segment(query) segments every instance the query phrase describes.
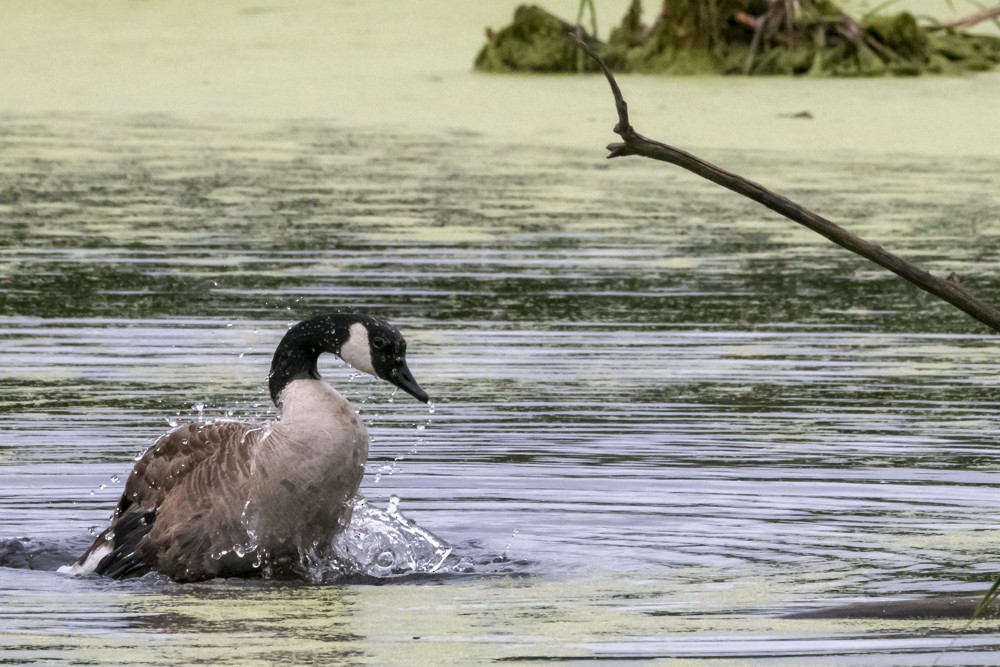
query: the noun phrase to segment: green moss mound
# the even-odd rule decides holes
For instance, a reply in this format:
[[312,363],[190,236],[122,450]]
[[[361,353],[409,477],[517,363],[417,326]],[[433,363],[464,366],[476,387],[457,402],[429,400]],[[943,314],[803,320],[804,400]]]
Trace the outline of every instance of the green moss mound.
[[[664,0],[661,10],[651,25],[642,24],[640,0],[633,0],[619,26],[613,29],[607,43],[585,34],[585,38],[615,71],[645,73],[858,76],[946,74],[988,70],[1000,64],[1000,39],[920,25],[911,13],[870,16],[860,23],[845,13],[831,0],[800,0],[797,4],[759,0]],[[487,42],[475,60],[476,70],[494,72],[575,72],[595,69],[566,37],[575,27],[538,6],[521,6],[516,9],[513,24],[497,32],[487,31]]]
[[[571,72],[597,69],[566,36],[577,28],[535,5],[523,5],[516,8],[512,24],[495,33],[487,28],[487,42],[476,58],[474,66],[476,70],[494,72]],[[601,45],[589,35],[584,36],[597,49]]]

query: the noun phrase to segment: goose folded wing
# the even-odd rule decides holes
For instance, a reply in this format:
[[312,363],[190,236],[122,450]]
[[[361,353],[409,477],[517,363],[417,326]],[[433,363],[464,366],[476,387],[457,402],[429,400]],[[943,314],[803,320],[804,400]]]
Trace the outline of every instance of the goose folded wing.
[[[152,569],[156,549],[142,541],[153,529],[162,506],[174,491],[182,493],[185,487],[204,486],[207,476],[209,483],[221,471],[231,470],[231,466],[209,464],[203,469],[205,462],[239,462],[246,466],[248,449],[259,426],[238,422],[187,423],[161,436],[143,455],[135,465],[118,505],[110,528],[98,538],[81,560],[85,560],[99,545],[110,543],[110,551],[102,557],[95,569],[96,573],[115,578],[141,576]],[[204,499],[188,498],[195,502]]]

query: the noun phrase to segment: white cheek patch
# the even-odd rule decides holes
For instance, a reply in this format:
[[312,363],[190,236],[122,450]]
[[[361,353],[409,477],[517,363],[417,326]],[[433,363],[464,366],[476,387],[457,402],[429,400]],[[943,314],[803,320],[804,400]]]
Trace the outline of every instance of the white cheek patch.
[[350,326],[348,340],[342,345],[339,356],[348,364],[355,369],[371,375],[376,376],[372,361],[368,332],[365,326],[356,322]]

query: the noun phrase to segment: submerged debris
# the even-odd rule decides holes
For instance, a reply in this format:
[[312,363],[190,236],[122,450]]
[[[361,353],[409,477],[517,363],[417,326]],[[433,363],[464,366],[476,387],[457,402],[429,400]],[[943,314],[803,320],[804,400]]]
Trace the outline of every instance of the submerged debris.
[[[689,74],[717,73],[722,74],[857,76],[938,74],[988,70],[1000,64],[1000,38],[971,34],[943,25],[921,26],[911,13],[875,14],[856,21],[830,0],[665,0],[652,25],[642,24],[640,0],[633,0],[619,26],[613,29],[606,43],[584,33],[585,39],[616,72]],[[477,70],[493,72],[574,72],[594,69],[565,36],[575,27],[538,6],[521,5],[515,12],[513,23],[497,32],[487,30],[487,42],[474,61]]]

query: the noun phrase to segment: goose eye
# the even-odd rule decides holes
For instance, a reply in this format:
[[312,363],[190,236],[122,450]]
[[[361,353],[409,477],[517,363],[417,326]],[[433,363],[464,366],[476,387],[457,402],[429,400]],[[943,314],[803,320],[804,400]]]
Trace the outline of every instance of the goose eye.
[[373,347],[377,349],[382,349],[386,347],[387,343],[385,339],[380,336],[375,336],[371,342]]

